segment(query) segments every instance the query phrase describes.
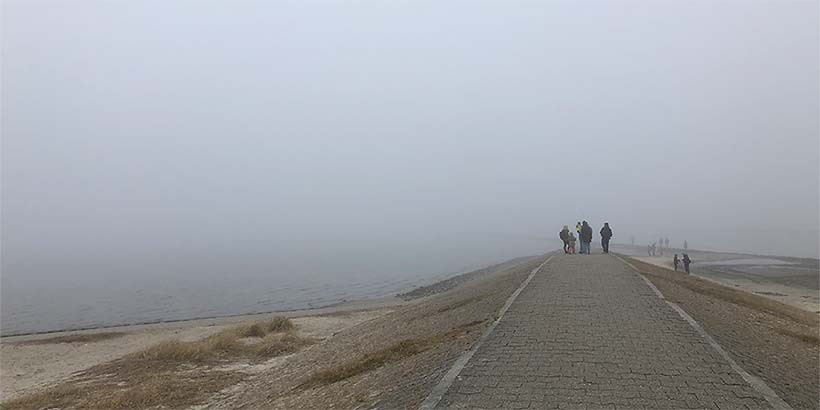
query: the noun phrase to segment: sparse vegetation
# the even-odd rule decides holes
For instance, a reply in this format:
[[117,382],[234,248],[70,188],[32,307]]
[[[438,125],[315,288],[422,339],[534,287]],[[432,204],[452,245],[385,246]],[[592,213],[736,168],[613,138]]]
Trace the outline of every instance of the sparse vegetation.
[[482,295],[464,299],[451,304],[447,306],[441,308],[437,310],[437,313],[442,313],[460,308],[461,307],[468,305],[479,300],[483,299],[486,295]]
[[278,317],[273,319],[227,329],[201,340],[187,342],[175,340],[161,342],[142,351],[125,356],[115,361],[93,367],[77,378],[48,389],[4,403],[0,407],[4,410],[36,410],[50,408],[95,409],[142,409],[162,405],[164,409],[186,407],[200,402],[211,394],[240,381],[244,377],[241,372],[219,370],[210,366],[221,362],[241,360],[257,361],[295,352],[316,341],[294,334],[295,327],[291,321],[285,318]]
[[334,383],[371,370],[378,368],[387,363],[397,361],[421,352],[429,348],[430,344],[425,341],[419,340],[403,340],[386,348],[370,353],[366,354],[358,360],[327,369],[321,370],[315,373],[304,382],[301,386],[307,388]]
[[776,328],[775,331],[781,334],[789,336],[811,345],[820,345],[820,336],[816,333],[811,334],[799,332],[784,328]]
[[271,334],[267,336],[258,344],[254,346],[256,354],[261,357],[274,357],[295,352],[306,346],[314,343],[313,340],[297,336],[290,333],[284,334]]
[[300,388],[310,388],[335,383],[349,378],[381,367],[386,364],[399,361],[405,358],[421,353],[434,347],[440,343],[448,341],[470,332],[473,328],[486,322],[486,320],[479,320],[457,326],[442,334],[422,339],[410,339],[402,340],[382,349],[367,353],[358,359],[333,367],[317,371],[300,384]]

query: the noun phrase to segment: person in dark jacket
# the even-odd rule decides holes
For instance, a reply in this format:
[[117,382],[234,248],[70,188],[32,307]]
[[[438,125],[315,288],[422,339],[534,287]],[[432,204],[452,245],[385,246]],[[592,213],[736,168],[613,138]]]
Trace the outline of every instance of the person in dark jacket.
[[674,254],[673,263],[675,272],[676,270],[677,272],[680,261],[680,260],[677,254]]
[[609,243],[612,236],[612,231],[607,222],[605,222],[603,227],[600,231],[602,248],[604,253],[609,253]]
[[568,226],[565,225],[561,231],[559,233],[559,238],[562,240],[563,244],[563,249],[565,253],[568,253],[569,238],[570,234],[568,227]]
[[686,253],[683,254],[683,259],[684,267],[688,275],[690,272],[690,265],[692,262],[688,254]]
[[592,229],[587,222],[588,221],[583,221],[581,229],[580,237],[581,245],[581,253],[590,254],[590,250],[592,238],[593,234]]

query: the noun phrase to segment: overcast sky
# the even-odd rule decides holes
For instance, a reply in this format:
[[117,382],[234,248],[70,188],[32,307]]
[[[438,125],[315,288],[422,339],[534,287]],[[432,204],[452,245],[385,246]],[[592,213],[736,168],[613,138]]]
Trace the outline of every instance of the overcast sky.
[[609,220],[617,241],[644,244],[665,235],[678,247],[685,238],[696,248],[807,256],[818,254],[818,1],[411,1],[60,1],[2,0],[2,266],[38,271],[38,261],[76,262],[80,268],[103,256],[129,264],[146,253],[162,253],[179,264],[188,256],[271,249],[307,260],[344,249],[357,256],[415,245],[446,250],[457,244],[545,237],[555,242],[561,226],[586,218],[596,230]]

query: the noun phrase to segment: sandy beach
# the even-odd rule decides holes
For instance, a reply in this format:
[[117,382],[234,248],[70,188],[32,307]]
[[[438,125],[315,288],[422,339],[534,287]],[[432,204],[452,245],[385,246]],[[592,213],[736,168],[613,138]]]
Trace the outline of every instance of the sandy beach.
[[164,340],[174,339],[184,341],[202,340],[227,328],[275,316],[290,317],[304,336],[325,339],[346,328],[390,312],[395,308],[409,302],[395,297],[355,301],[318,309],[260,314],[140,325],[122,326],[88,330],[5,337],[0,340],[0,401],[11,400],[23,394],[49,386],[91,367],[149,347]]

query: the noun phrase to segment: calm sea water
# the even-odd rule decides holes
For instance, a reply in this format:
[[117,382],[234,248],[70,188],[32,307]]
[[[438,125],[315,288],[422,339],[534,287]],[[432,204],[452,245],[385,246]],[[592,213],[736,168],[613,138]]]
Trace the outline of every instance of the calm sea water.
[[422,246],[338,252],[326,249],[316,253],[286,254],[259,252],[244,254],[212,252],[200,255],[166,253],[141,255],[85,255],[48,259],[5,258],[1,286],[0,333],[6,335],[254,313],[319,307],[347,300],[384,296],[407,290],[515,257],[546,252],[551,244],[531,239],[507,238],[458,246]]

